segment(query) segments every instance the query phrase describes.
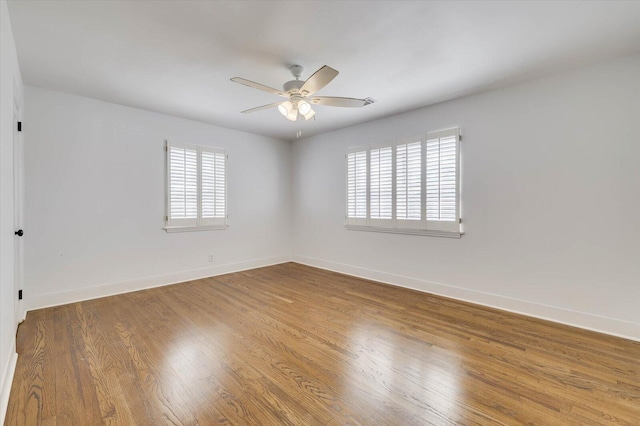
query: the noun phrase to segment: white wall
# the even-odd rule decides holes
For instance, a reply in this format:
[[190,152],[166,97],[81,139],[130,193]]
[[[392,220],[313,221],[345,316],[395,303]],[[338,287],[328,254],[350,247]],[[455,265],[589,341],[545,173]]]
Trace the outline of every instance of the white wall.
[[[25,301],[29,309],[186,280],[285,261],[290,258],[290,143],[270,138],[42,89],[25,86],[25,139]],[[224,147],[228,154],[228,195],[230,228],[224,230],[199,232],[167,233],[163,230],[165,211],[165,139],[189,143]],[[214,263],[208,263],[208,253],[214,254]]]
[[6,2],[2,0],[0,4],[0,381],[0,423],[3,423],[16,360],[15,345],[16,322],[15,324],[14,266],[14,189],[13,144],[14,128],[14,101],[18,106],[22,115],[23,96],[22,92],[23,88],[12,30]]
[[[269,138],[32,87],[26,88],[25,157],[26,168],[25,289],[27,308],[41,307],[279,262],[290,258],[304,263],[511,310],[640,340],[640,168],[639,126],[640,97],[640,54],[465,98],[290,143]],[[345,182],[344,155],[348,146],[382,142],[459,125],[463,130],[463,213],[466,234],[460,240],[431,237],[347,231],[344,227]],[[164,138],[226,147],[229,154],[230,229],[223,231],[168,234],[162,230],[164,211],[164,142]],[[215,263],[207,263],[208,253],[214,253]]]
[[[441,104],[294,142],[293,149],[294,259],[304,263],[477,302],[640,340],[640,55],[635,55],[538,80]],[[345,199],[344,155],[348,146],[380,143],[398,138],[459,126],[463,129],[463,216],[466,235],[457,239],[351,231],[344,229]]]

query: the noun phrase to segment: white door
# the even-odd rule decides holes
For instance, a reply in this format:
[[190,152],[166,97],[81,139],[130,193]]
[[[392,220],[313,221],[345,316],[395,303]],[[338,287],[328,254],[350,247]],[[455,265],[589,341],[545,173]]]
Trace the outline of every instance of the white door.
[[18,104],[14,102],[13,122],[14,126],[13,141],[14,173],[14,186],[13,190],[14,208],[14,227],[15,231],[14,242],[14,304],[15,302],[14,319],[16,327],[22,319],[22,303],[18,295],[22,285],[23,270],[22,269],[23,245],[23,232],[22,228],[23,222],[22,212],[23,194],[23,177],[22,173],[23,167],[23,152],[21,139],[21,132],[18,131],[18,123],[20,120],[19,108]]

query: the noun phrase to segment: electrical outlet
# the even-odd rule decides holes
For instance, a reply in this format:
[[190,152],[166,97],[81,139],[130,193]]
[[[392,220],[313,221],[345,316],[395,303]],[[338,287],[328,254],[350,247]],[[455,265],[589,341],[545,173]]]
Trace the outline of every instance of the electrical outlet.
[[210,262],[214,262],[214,256],[211,252],[208,257],[208,261]]

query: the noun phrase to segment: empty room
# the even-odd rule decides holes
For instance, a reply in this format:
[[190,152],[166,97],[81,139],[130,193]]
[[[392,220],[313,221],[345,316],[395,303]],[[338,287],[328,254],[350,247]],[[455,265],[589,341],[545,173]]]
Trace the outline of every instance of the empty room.
[[640,1],[310,1],[0,0],[0,425],[640,425]]

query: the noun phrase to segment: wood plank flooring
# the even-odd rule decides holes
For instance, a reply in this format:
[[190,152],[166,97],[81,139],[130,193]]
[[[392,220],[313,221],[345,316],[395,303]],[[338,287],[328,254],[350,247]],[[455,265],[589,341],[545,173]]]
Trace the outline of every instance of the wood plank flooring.
[[159,425],[163,424],[304,425],[477,425],[640,425],[640,343],[299,265],[289,263],[175,285],[30,312],[17,337],[19,357],[5,425]]

